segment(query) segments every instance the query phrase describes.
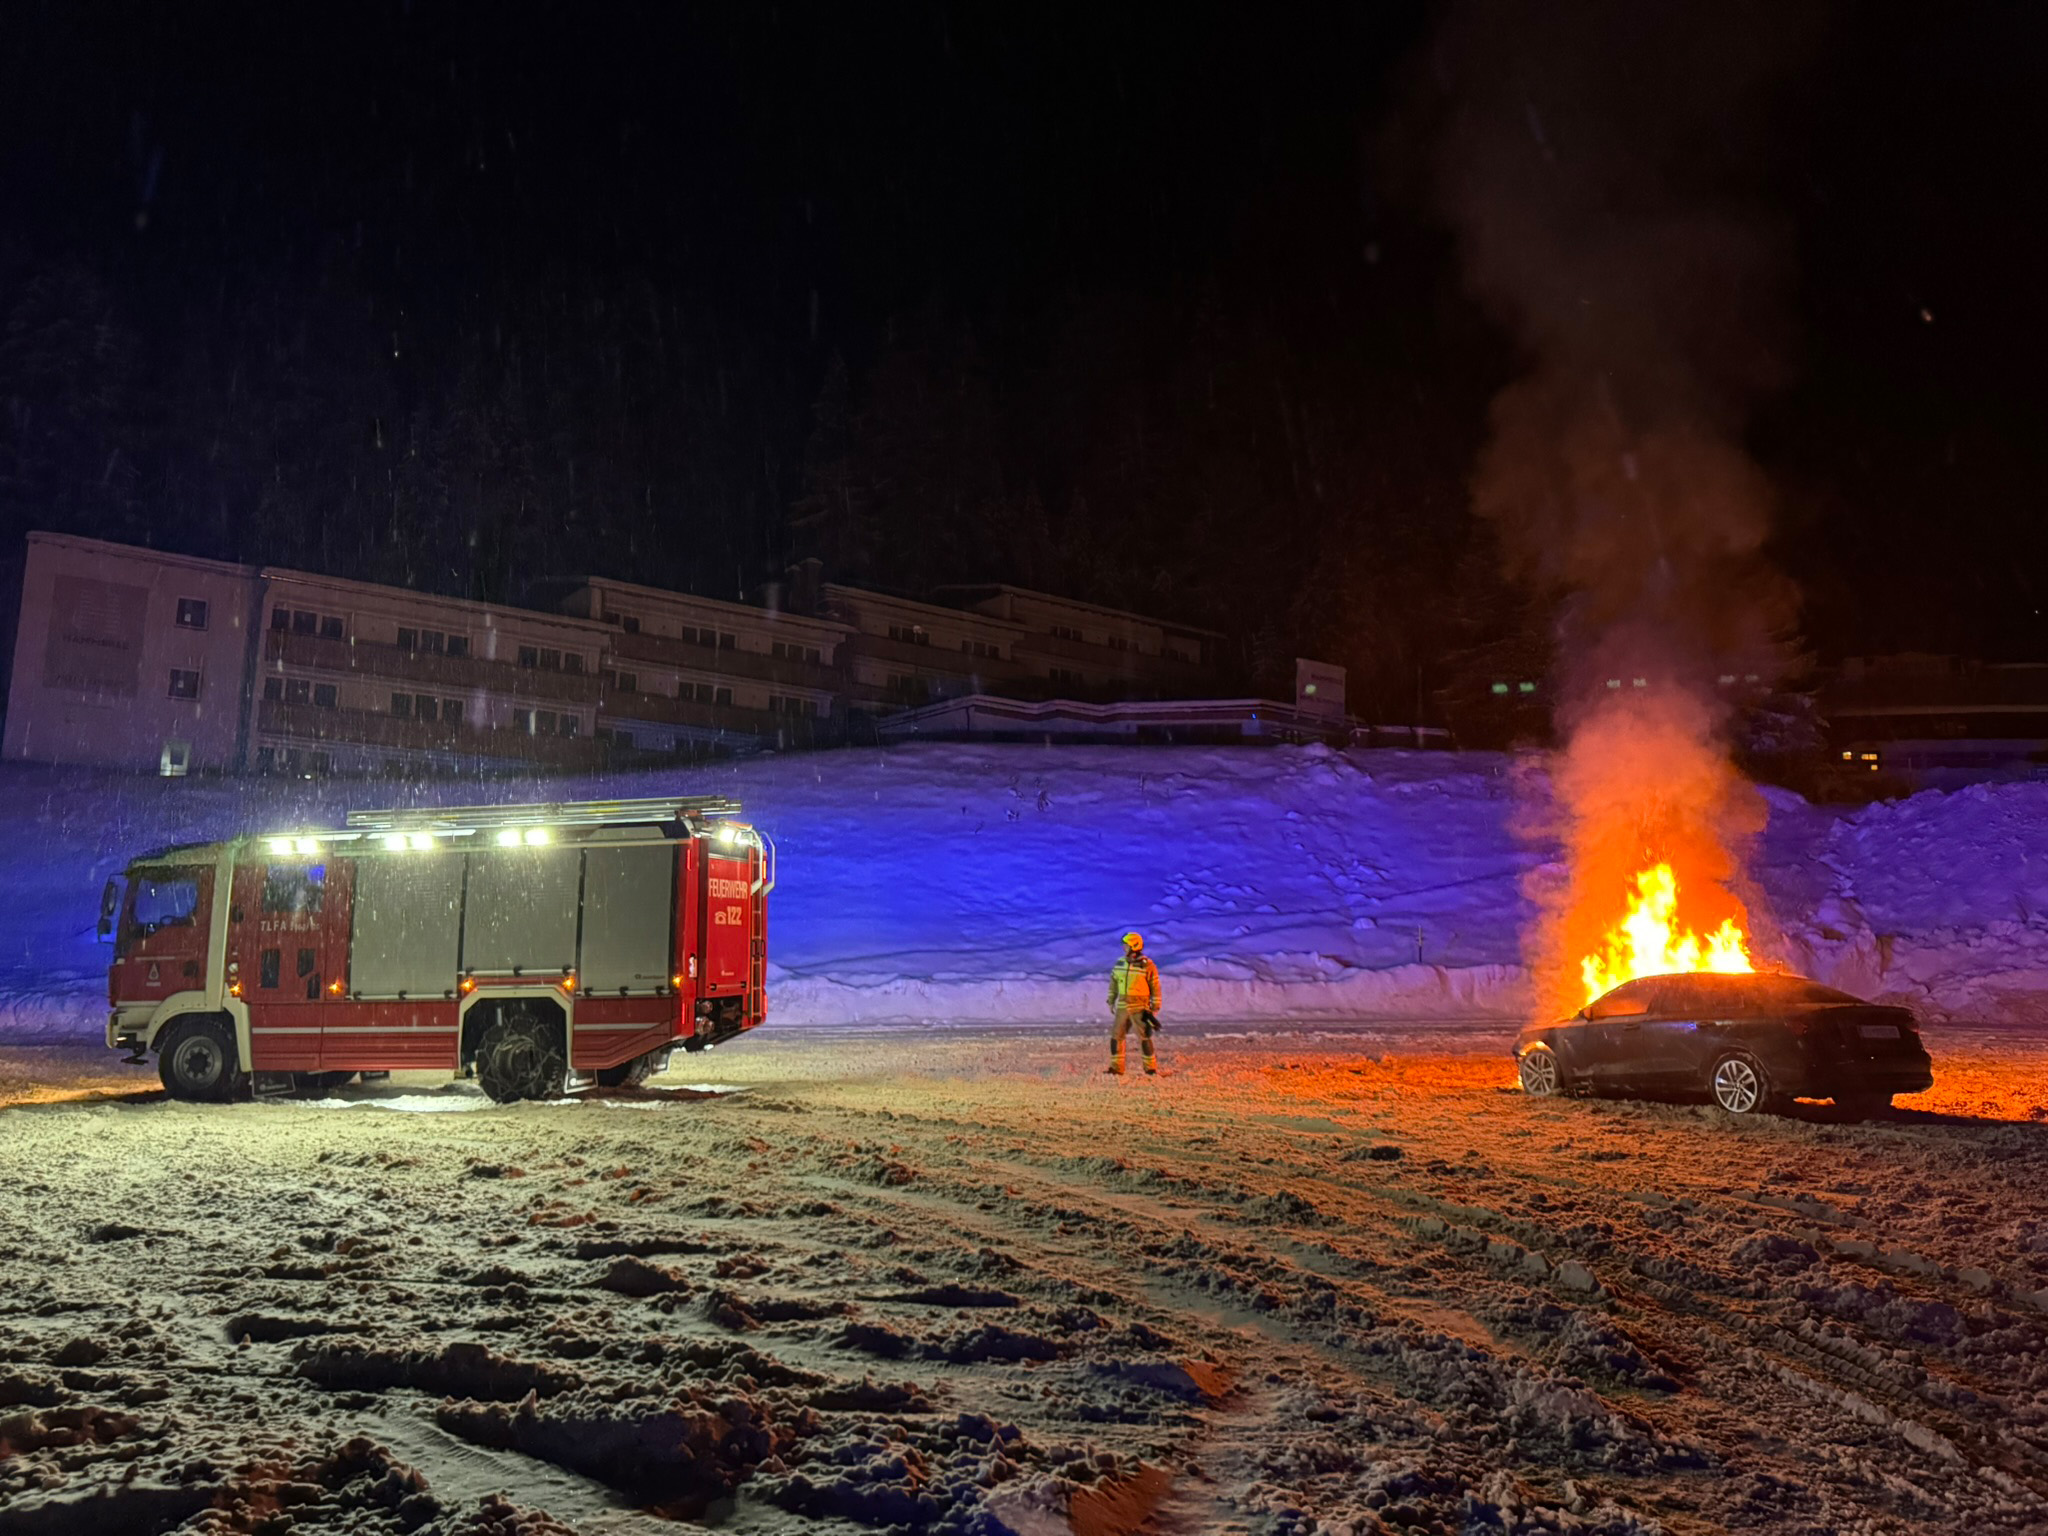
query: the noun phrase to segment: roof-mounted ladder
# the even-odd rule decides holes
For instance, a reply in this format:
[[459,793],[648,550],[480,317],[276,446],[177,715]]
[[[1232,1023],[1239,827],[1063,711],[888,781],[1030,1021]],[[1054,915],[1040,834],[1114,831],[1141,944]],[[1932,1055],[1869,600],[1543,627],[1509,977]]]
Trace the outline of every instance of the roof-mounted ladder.
[[635,825],[666,825],[682,821],[735,817],[741,810],[740,802],[725,796],[680,797],[476,806],[427,806],[348,812],[346,827],[371,832],[424,832],[542,826],[567,829]]

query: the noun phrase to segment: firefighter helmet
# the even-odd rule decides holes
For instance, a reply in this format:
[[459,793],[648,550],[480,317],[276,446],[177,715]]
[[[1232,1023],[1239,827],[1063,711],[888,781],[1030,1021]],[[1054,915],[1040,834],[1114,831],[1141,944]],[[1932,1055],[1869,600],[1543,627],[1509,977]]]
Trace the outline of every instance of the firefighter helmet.
[[1123,942],[1126,948],[1134,952],[1142,951],[1144,942],[1141,934],[1134,932],[1127,932],[1123,937]]

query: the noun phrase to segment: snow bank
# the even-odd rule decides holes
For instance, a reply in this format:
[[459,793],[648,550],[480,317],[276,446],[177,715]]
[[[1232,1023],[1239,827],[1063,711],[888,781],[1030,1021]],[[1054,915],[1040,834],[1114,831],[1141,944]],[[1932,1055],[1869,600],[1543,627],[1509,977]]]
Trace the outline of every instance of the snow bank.
[[[337,822],[350,805],[695,793],[733,793],[780,844],[780,883],[771,918],[773,1020],[780,1024],[921,1020],[1092,1021],[1103,1017],[1104,978],[1126,928],[1142,929],[1166,976],[1168,1020],[1375,1017],[1514,1020],[1528,1004],[1518,936],[1530,913],[1521,881],[1549,855],[1515,841],[1508,760],[1497,756],[1292,749],[926,746],[789,756],[546,784],[461,782],[393,789],[378,784],[173,781],[9,765],[0,774],[0,1034],[16,1039],[97,1033],[103,1022],[104,955],[92,936],[99,886],[135,853],[165,843]],[[2048,1023],[2048,786],[2006,784],[1841,812],[1773,792],[1771,825],[1757,863],[1759,936],[1789,964],[1854,991],[1906,1000],[1936,1018]]]

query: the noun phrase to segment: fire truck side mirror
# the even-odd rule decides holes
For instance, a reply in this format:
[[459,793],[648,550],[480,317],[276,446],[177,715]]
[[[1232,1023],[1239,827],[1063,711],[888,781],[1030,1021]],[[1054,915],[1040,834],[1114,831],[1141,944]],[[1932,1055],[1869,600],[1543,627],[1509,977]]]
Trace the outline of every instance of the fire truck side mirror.
[[118,878],[110,878],[104,886],[97,924],[97,937],[102,942],[110,940],[113,936],[119,901],[119,891]]

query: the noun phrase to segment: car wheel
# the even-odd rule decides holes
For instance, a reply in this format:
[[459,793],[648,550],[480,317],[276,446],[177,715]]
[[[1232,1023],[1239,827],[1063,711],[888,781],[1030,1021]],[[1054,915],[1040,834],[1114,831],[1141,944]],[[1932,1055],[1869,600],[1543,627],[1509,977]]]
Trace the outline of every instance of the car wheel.
[[1876,1117],[1890,1110],[1893,1096],[1887,1093],[1864,1092],[1834,1095],[1834,1101],[1838,1109],[1851,1118],[1863,1119]]
[[487,1026],[477,1044],[476,1077],[486,1095],[501,1104],[526,1099],[543,1100],[559,1097],[566,1089],[567,1063],[559,1024],[526,1010],[507,1009]]
[[1561,1094],[1565,1087],[1564,1073],[1555,1053],[1549,1046],[1539,1043],[1529,1047],[1518,1060],[1518,1073],[1523,1092],[1536,1097],[1553,1097]]
[[1709,1091],[1717,1104],[1732,1115],[1747,1115],[1763,1107],[1769,1097],[1765,1075],[1759,1063],[1748,1052],[1725,1053],[1715,1061],[1709,1076]]
[[201,1017],[181,1019],[170,1025],[159,1048],[159,1075],[171,1097],[189,1101],[208,1102],[224,1101],[232,1095],[241,1078],[234,1038],[228,1026],[219,1019]]

